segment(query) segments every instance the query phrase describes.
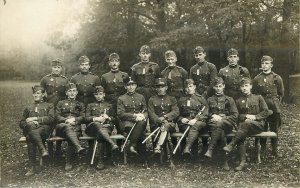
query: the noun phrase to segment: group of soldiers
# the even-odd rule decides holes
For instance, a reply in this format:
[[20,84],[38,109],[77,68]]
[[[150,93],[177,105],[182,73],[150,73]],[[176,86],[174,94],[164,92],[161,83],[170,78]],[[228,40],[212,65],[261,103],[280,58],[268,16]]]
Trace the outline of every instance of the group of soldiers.
[[[86,56],[81,56],[78,61],[80,71],[69,79],[61,74],[63,67],[62,61],[58,59],[52,61],[52,73],[42,78],[40,84],[32,87],[34,103],[25,108],[20,125],[27,139],[30,167],[26,175],[34,175],[35,169],[36,147],[43,158],[49,155],[44,145],[43,141],[53,134],[65,138],[68,142],[65,170],[71,170],[73,166],[71,158],[76,154],[84,153],[85,149],[77,138],[81,133],[82,124],[86,125],[85,133],[97,139],[98,143],[102,143],[99,148],[99,158],[96,168],[100,170],[104,168],[104,145],[109,143],[111,154],[117,154],[120,150],[120,144],[110,138],[114,127],[116,127],[118,134],[122,134],[129,139],[128,151],[135,155],[144,156],[146,148],[143,139],[148,124],[152,135],[159,139],[154,139],[154,153],[159,155],[164,148],[170,155],[178,141],[170,138],[170,134],[179,129],[187,138],[182,144],[184,156],[192,156],[191,149],[200,133],[210,132],[211,140],[202,138],[203,155],[211,159],[217,145],[222,148],[222,155],[227,156],[237,144],[240,157],[240,162],[235,170],[243,170],[246,165],[246,149],[244,143],[246,136],[259,133],[267,129],[266,125],[269,125],[269,129],[277,133],[281,123],[280,106],[284,91],[282,78],[272,71],[273,59],[269,56],[263,56],[261,60],[261,73],[251,80],[248,69],[238,64],[239,58],[237,49],[230,49],[227,53],[228,66],[220,69],[218,73],[215,65],[205,60],[206,52],[201,46],[197,46],[193,51],[196,62],[190,69],[189,73],[183,68],[177,65],[176,53],[171,50],[165,51],[165,60],[168,66],[161,72],[158,64],[150,61],[151,51],[149,46],[143,45],[140,49],[139,54],[141,61],[133,65],[131,75],[119,70],[120,58],[116,52],[109,55],[109,65],[111,70],[100,77],[90,72],[90,59]],[[273,138],[271,142],[273,155],[278,157],[277,144],[277,139]],[[227,143],[224,135],[236,130],[235,137]],[[261,141],[263,155],[266,150],[266,138]],[[224,158],[224,169],[229,170],[226,156]],[[173,165],[170,157],[169,162]]]

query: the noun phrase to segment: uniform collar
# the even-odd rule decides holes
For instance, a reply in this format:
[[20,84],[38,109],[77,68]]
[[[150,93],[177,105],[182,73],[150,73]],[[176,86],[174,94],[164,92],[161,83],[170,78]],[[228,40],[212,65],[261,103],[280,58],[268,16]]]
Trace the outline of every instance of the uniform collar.
[[59,77],[60,75],[55,74],[51,73],[51,76],[55,77]]
[[238,66],[238,64],[234,65],[227,65],[231,68],[237,68]]
[[269,73],[262,72],[262,74],[267,75],[269,75],[273,73],[271,70]]
[[203,62],[199,62],[197,63],[199,67],[200,66],[201,66],[205,64],[206,63],[205,59]]
[[135,94],[137,92],[133,92],[131,93],[127,92],[128,96],[129,94],[130,96]]
[[118,73],[119,71],[119,69],[115,70],[111,69],[111,72],[114,73]]

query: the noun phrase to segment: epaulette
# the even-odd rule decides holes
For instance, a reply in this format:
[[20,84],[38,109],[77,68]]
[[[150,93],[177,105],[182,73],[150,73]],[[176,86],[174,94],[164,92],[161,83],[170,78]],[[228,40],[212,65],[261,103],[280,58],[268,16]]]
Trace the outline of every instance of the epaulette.
[[62,77],[66,79],[69,79],[65,76],[63,75],[59,75]]
[[48,74],[45,76],[43,77],[49,77],[53,74],[51,73],[49,74]]
[[154,65],[159,65],[157,63],[153,62],[149,62],[149,64]]
[[177,68],[182,70],[186,70],[184,68],[176,65]]
[[89,72],[89,74],[93,75],[97,75],[95,73],[91,72]]

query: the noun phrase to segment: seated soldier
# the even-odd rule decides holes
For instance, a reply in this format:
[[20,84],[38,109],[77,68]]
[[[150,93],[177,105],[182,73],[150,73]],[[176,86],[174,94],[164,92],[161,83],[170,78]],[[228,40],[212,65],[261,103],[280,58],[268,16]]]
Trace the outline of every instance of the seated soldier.
[[[148,106],[149,119],[151,127],[151,131],[153,131],[160,127],[160,131],[159,129],[160,135],[158,141],[154,150],[155,153],[160,153],[161,151],[161,147],[165,142],[166,138],[168,138],[168,134],[176,131],[175,126],[176,126],[174,120],[178,117],[179,113],[179,108],[178,110],[177,102],[175,97],[169,96],[166,94],[168,86],[167,85],[167,80],[164,78],[156,78],[155,83],[157,94],[156,96],[153,96],[149,99]],[[170,157],[172,150],[172,145],[169,140],[167,145],[168,151],[167,151]],[[170,165],[174,164],[170,160]]]
[[246,149],[244,143],[246,137],[255,134],[261,133],[264,128],[264,121],[268,116],[268,109],[267,105],[265,101],[261,95],[255,95],[251,93],[252,85],[250,78],[245,77],[241,81],[241,89],[243,96],[237,99],[236,103],[239,113],[239,128],[235,136],[231,142],[226,146],[223,149],[228,152],[231,152],[236,143],[239,147],[240,159],[241,160],[239,166],[234,169],[239,170],[237,171],[243,170],[246,164]]
[[[210,129],[211,133],[211,140],[207,151],[205,154],[206,157],[212,158],[213,150],[217,145],[219,141],[223,148],[225,145],[225,135],[231,132],[236,124],[237,119],[238,115],[238,111],[235,103],[233,98],[229,97],[224,94],[225,85],[223,79],[217,76],[213,83],[213,87],[215,94],[207,100],[209,108],[209,118],[208,125]],[[225,160],[223,168],[226,170],[229,170],[227,159],[224,151]]]
[[130,140],[129,149],[131,153],[138,154],[137,149],[136,151],[137,144],[141,144],[141,139],[143,136],[146,127],[148,115],[147,111],[147,107],[145,99],[143,95],[139,94],[135,91],[137,86],[136,82],[129,78],[123,81],[126,83],[125,89],[126,87],[127,93],[123,95],[118,98],[117,107],[117,114],[120,121],[119,123],[121,131],[128,135],[132,129],[129,139]]
[[187,138],[186,145],[183,152],[184,154],[191,155],[190,149],[193,144],[198,137],[200,131],[201,132],[202,132],[206,130],[206,121],[208,114],[208,108],[207,101],[200,94],[196,93],[196,86],[193,79],[186,79],[185,82],[185,88],[187,95],[183,97],[181,97],[178,103],[179,103],[180,114],[179,119],[178,125],[181,132],[183,132],[188,128],[186,127],[190,126],[190,129]]
[[85,111],[84,104],[80,102],[75,100],[78,92],[75,83],[69,83],[66,87],[66,94],[68,99],[59,101],[56,108],[57,122],[60,123],[56,125],[56,135],[67,139],[68,143],[68,147],[67,151],[66,160],[65,170],[71,170],[73,167],[71,162],[71,158],[73,154],[75,148],[75,153],[81,153],[85,150],[80,144],[78,137],[81,133],[81,123],[83,122]]
[[112,151],[118,150],[118,146],[116,144],[110,137],[113,128],[114,116],[115,116],[112,105],[104,101],[105,94],[104,92],[104,88],[101,86],[96,86],[95,89],[94,95],[96,99],[97,102],[92,103],[88,104],[86,111],[86,122],[90,124],[87,125],[86,131],[87,135],[94,137],[96,137],[98,142],[100,143],[99,146],[99,158],[98,163],[96,167],[99,171],[105,168],[103,158],[104,160],[104,145],[107,141],[111,146]]
[[22,120],[20,122],[20,128],[23,129],[23,133],[26,137],[28,148],[28,154],[30,166],[29,171],[24,175],[29,176],[34,175],[35,171],[36,147],[37,146],[40,153],[43,158],[49,155],[42,141],[45,140],[49,137],[49,134],[51,129],[50,125],[51,125],[54,119],[54,112],[53,105],[49,103],[43,102],[43,97],[45,96],[45,92],[44,88],[38,85],[32,87],[34,103],[24,109]]

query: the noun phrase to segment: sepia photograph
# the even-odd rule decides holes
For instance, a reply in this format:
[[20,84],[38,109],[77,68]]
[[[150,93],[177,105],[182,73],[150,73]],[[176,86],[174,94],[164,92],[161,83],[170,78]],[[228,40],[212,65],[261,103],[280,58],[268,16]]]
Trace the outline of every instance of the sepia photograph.
[[300,28],[300,2],[296,0],[25,0],[0,0],[0,187],[138,187],[296,187],[300,187]]

